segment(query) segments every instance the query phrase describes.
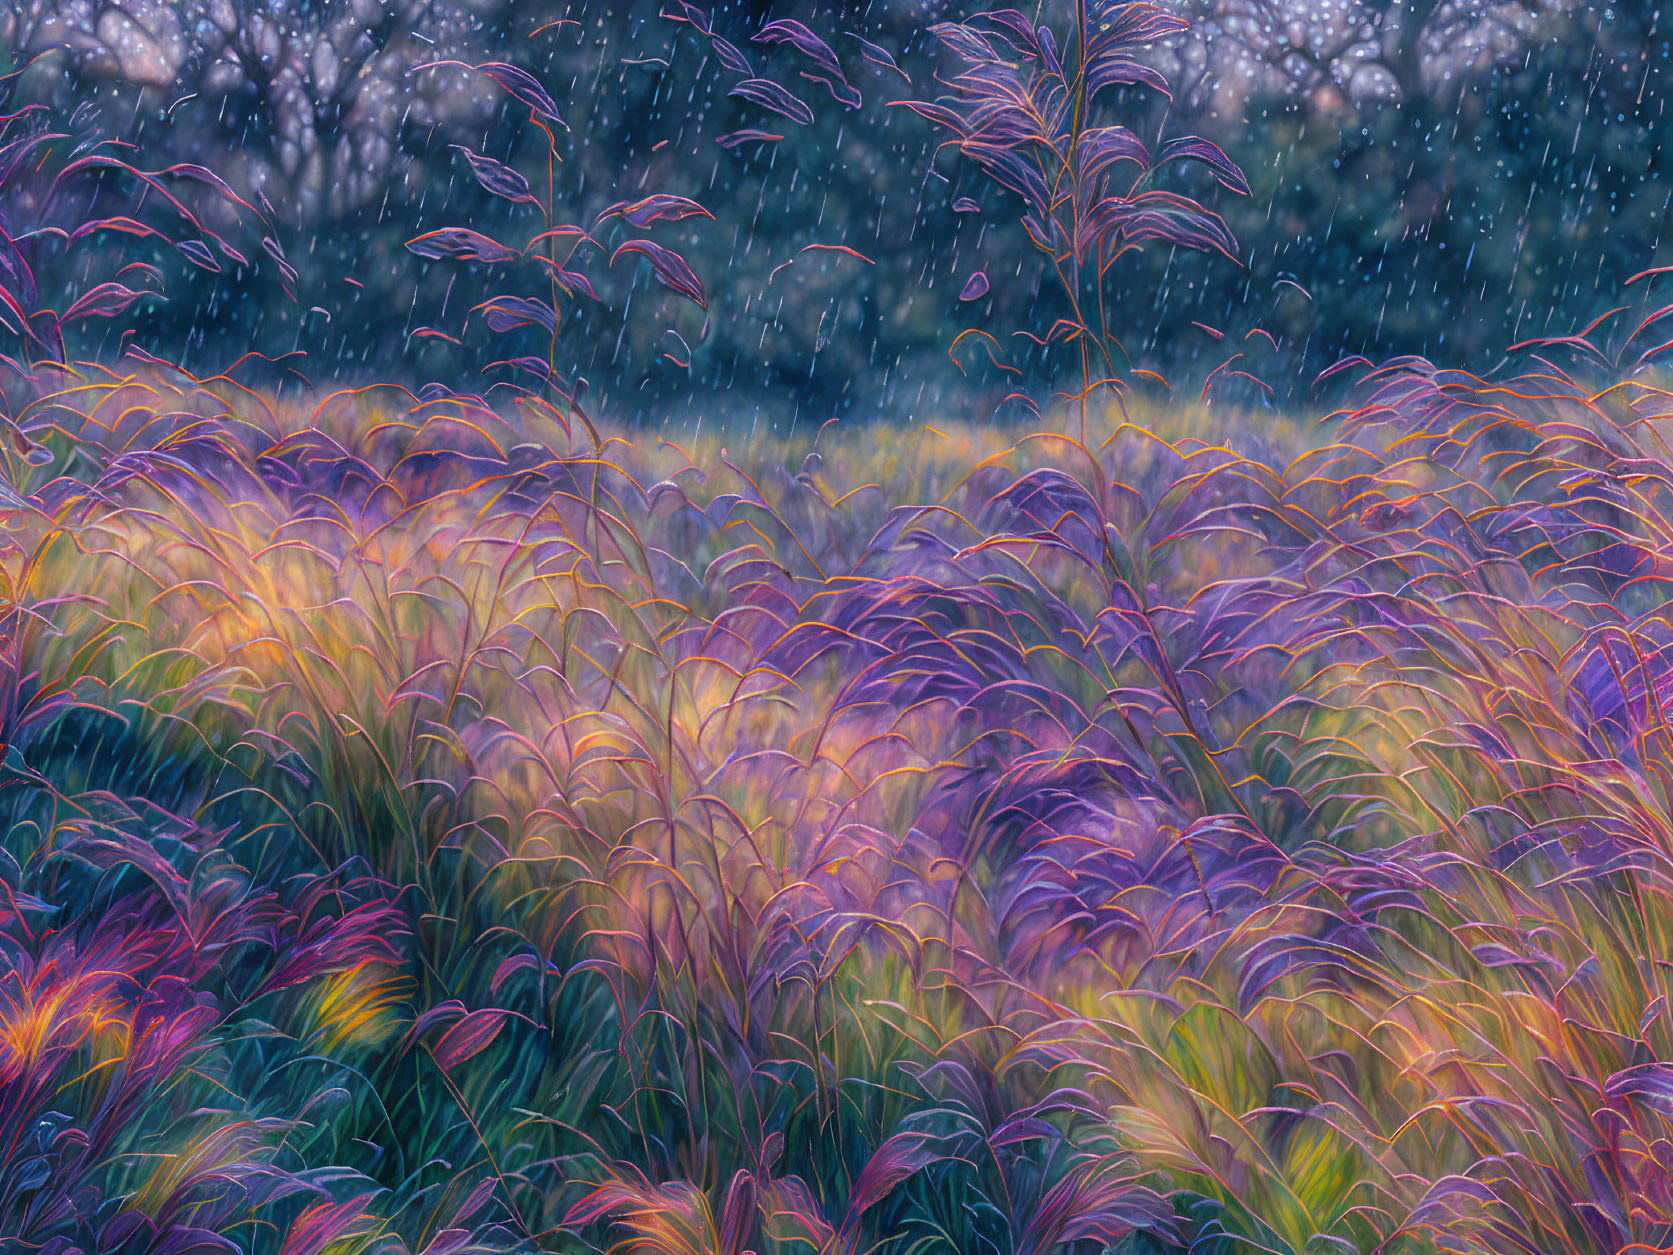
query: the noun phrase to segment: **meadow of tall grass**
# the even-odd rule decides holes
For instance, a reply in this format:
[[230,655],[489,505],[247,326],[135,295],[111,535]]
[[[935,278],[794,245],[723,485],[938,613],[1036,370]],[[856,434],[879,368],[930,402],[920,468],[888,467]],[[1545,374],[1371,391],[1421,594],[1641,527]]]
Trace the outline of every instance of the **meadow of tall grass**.
[[[461,225],[421,234],[406,249],[441,264],[533,264],[551,298],[504,293],[473,309],[496,335],[547,332],[549,354],[512,360],[539,388],[278,387],[259,352],[206,379],[137,349],[80,361],[63,328],[126,313],[164,272],[134,261],[79,296],[35,279],[92,233],[161,238],[198,267],[246,257],[166,189],[182,179],[272,225],[206,167],[145,171],[11,114],[0,188],[40,218],[0,251],[19,359],[0,367],[0,1252],[39,1255],[422,1255],[609,1250],[625,1255],[1018,1255],[1257,1251],[1285,1255],[1662,1255],[1673,1250],[1673,649],[1673,391],[1657,383],[1663,308],[1522,346],[1482,375],[1415,359],[1342,361],[1317,376],[1311,409],[1276,412],[1232,356],[1191,396],[1121,362],[1104,310],[1108,270],[1140,242],[1238,255],[1223,219],[1151,178],[1177,159],[1208,166],[1230,192],[1250,186],[1215,146],[1189,136],[1148,146],[1093,107],[1101,88],[1159,85],[1132,51],[1180,26],[1146,5],[1091,4],[1061,39],[1006,9],[934,33],[962,65],[946,100],[907,102],[1029,211],[1022,225],[1059,280],[1065,317],[1031,339],[1078,357],[1079,386],[1020,422],[830,423],[780,435],[690,416],[658,436],[585,409],[558,363],[563,299],[596,295],[575,257],[598,240],[561,224],[555,135],[545,186],[470,148],[470,172],[494,196],[539,207],[545,229],[516,249]],[[90,217],[106,183],[65,209],[59,185],[90,170],[129,182],[182,240],[131,216]],[[612,235],[613,251],[706,310],[702,280],[669,246]],[[598,234],[707,215],[687,198],[658,193],[605,210]],[[838,102],[851,88],[827,43],[786,19],[753,40],[796,47]],[[544,130],[559,106],[525,70],[448,64],[494,83]],[[738,88],[793,121],[811,109],[769,80]],[[675,17],[749,68],[702,8]]]
[[1673,546],[1673,393],[1532,359],[1489,380],[1411,360],[1339,371],[1306,421],[1162,397],[1091,411],[1088,437],[947,422],[891,432],[833,426],[794,440],[632,437],[530,397],[507,409],[456,393],[371,389],[285,400],[152,364],[46,366],[12,389],[6,508],[0,1028],[0,1240],[17,1251],[80,1252],[856,1252],[1153,1250],[1619,1252],[1673,1241],[1673,892],[1666,563]]

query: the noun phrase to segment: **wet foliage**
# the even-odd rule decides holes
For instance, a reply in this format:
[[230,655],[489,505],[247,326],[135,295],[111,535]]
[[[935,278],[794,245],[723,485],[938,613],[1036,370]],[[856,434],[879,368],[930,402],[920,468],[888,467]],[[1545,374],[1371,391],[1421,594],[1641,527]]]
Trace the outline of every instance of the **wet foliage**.
[[[1673,1247],[1673,694],[1673,399],[1668,265],[1598,249],[1595,312],[1573,278],[1492,344],[1492,364],[1354,352],[1345,304],[1256,226],[1327,116],[1364,118],[1352,166],[1421,145],[1400,177],[1309,160],[1306,177],[1348,199],[1443,176],[1490,101],[1567,57],[1601,109],[1632,79],[1654,109],[1652,56],[1599,69],[1637,18],[1562,6],[1326,7],[1338,25],[1242,26],[1282,5],[1200,13],[1100,0],[1054,12],[743,13],[674,0],[641,16],[665,42],[661,67],[614,61],[601,20],[503,9],[187,8],[13,11],[0,161],[0,877],[0,1250],[57,1255],[690,1255],[1178,1252],[1391,1255],[1650,1255]],[[1611,214],[1640,214],[1660,148],[1609,147],[1550,67],[1548,96],[1506,127],[1571,135],[1570,159],[1621,181]],[[110,103],[218,92],[253,139],[220,165],[174,151],[200,124],[129,139],[102,131]],[[1240,56],[1272,101],[1265,123],[1228,135],[1207,106]],[[1167,301],[1209,278],[1279,298],[1230,318]],[[1416,258],[1475,229],[1440,200],[1387,253]],[[1435,300],[1406,305],[1404,336],[1488,337]],[[821,308],[811,369],[766,348],[769,332]],[[1365,253],[1375,214],[1359,201],[1312,267]],[[1437,140],[1438,87],[1462,79],[1455,134]],[[370,112],[408,92],[428,138]],[[778,293],[746,368],[738,327]],[[1134,338],[1129,283],[1166,328]],[[832,196],[873,180],[870,217]],[[709,86],[670,104],[674,66]],[[1437,266],[1408,278],[1465,299]]]
[[[500,360],[540,353],[539,332],[507,355],[491,330],[444,322],[503,290],[498,275],[424,263],[405,241],[461,222],[493,238],[532,235],[536,206],[497,198],[476,179],[463,149],[508,166],[547,197],[553,152],[562,162],[550,218],[587,227],[611,204],[660,192],[692,198],[715,216],[679,228],[713,301],[706,321],[651,309],[666,288],[574,312],[567,361],[641,423],[726,391],[732,410],[777,421],[786,390],[803,421],[843,414],[925,418],[940,406],[992,408],[1010,392],[1008,371],[966,377],[944,369],[949,342],[973,324],[1004,342],[1001,359],[1033,385],[1080,372],[1073,349],[1051,356],[1010,333],[1075,317],[1056,276],[1017,227],[1022,209],[969,162],[936,148],[946,133],[894,102],[935,97],[961,64],[929,30],[968,19],[978,6],[837,3],[779,11],[753,4],[687,8],[659,0],[376,3],[22,0],[0,14],[21,103],[48,103],[77,138],[135,145],[119,154],[146,171],[191,164],[212,168],[267,219],[238,264],[191,273],[174,303],[141,309],[142,344],[205,374],[256,345],[273,356],[298,348],[334,377],[459,380]],[[1199,134],[1224,149],[1250,179],[1252,197],[1223,196],[1209,170],[1174,169],[1156,189],[1197,199],[1228,222],[1246,271],[1166,248],[1122,256],[1100,286],[1113,336],[1136,366],[1206,374],[1217,345],[1195,322],[1237,339],[1260,327],[1281,346],[1267,379],[1283,403],[1310,401],[1303,382],[1343,354],[1406,354],[1485,371],[1509,342],[1579,326],[1611,307],[1625,277],[1664,259],[1668,24],[1658,7],[1551,0],[1168,0],[1167,15],[1190,23],[1135,54],[1171,85],[1172,99],[1140,86],[1109,107],[1150,148],[1165,136]],[[543,119],[469,66],[503,63],[533,79],[552,107]],[[850,264],[810,243],[850,247],[877,265]],[[1028,17],[1066,30],[1070,5]],[[429,325],[462,342],[411,334]]]

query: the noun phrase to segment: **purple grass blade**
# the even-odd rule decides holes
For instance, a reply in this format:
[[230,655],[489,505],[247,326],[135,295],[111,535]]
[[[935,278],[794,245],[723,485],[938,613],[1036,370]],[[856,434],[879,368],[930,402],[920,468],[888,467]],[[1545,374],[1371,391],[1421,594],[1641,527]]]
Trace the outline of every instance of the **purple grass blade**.
[[464,227],[449,227],[433,231],[407,242],[406,247],[418,256],[430,259],[457,259],[492,264],[518,260],[521,254],[484,235]]
[[833,49],[807,26],[794,19],[783,18],[769,22],[750,38],[751,42],[766,44],[788,43],[830,74],[839,79],[844,78],[842,67]]
[[742,81],[734,86],[728,94],[741,97],[801,125],[810,125],[814,119],[813,111],[802,101],[779,84],[771,80],[755,78]]
[[515,203],[537,204],[528,180],[518,172],[500,162],[476,152],[465,145],[453,144],[452,148],[464,155],[478,183],[492,194]]
[[678,254],[647,240],[630,240],[619,247],[610,259],[611,266],[622,254],[636,254],[644,257],[651,263],[655,277],[665,286],[691,300],[700,307],[706,307],[704,289],[686,261]]

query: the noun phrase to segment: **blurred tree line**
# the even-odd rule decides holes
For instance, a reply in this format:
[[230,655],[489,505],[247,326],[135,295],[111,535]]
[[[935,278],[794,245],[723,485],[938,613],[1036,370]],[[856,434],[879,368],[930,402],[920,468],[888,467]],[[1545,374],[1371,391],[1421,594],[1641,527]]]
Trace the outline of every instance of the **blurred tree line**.
[[[945,3],[730,4],[703,15],[757,75],[785,86],[812,110],[809,124],[728,93],[743,77],[676,0],[30,0],[4,12],[17,99],[51,105],[55,125],[88,143],[114,138],[141,168],[192,162],[221,173],[250,204],[248,264],[170,274],[170,300],[145,315],[134,342],[196,370],[219,369],[252,346],[325,382],[380,377],[479,388],[540,382],[507,361],[543,357],[587,397],[649,423],[719,405],[779,423],[840,413],[908,417],[1024,391],[1038,399],[1061,373],[1029,338],[1059,316],[1012,204],[896,100],[935,95],[939,61],[927,27],[963,14]],[[1673,187],[1663,126],[1673,22],[1655,8],[1547,0],[1169,0],[1194,28],[1154,54],[1174,96],[1132,89],[1118,109],[1145,140],[1195,131],[1219,143],[1248,175],[1254,195],[1235,199],[1198,171],[1165,182],[1222,212],[1241,243],[1243,263],[1155,249],[1122,259],[1106,281],[1115,330],[1133,363],[1189,383],[1242,352],[1244,399],[1292,402],[1319,370],[1347,354],[1413,354],[1487,370],[1514,340],[1578,328],[1609,307],[1650,299],[1625,279],[1667,258],[1662,238]],[[517,249],[546,228],[574,224],[599,240],[573,257],[600,297],[566,304],[554,337],[538,326],[497,335],[473,309],[493,295],[550,291],[538,266],[425,260],[404,246],[422,232],[462,224]],[[605,264],[627,228],[600,211],[657,191],[691,197],[712,211],[642,233],[683,252],[707,291],[702,309],[661,287],[632,259]],[[839,99],[794,48],[749,41],[769,17],[796,17],[832,45],[861,103]],[[529,111],[470,65],[507,62],[532,73],[559,106],[555,165]],[[462,148],[510,165],[530,182],[531,200],[515,205],[482,189]],[[990,280],[979,299],[960,300],[978,271]]]

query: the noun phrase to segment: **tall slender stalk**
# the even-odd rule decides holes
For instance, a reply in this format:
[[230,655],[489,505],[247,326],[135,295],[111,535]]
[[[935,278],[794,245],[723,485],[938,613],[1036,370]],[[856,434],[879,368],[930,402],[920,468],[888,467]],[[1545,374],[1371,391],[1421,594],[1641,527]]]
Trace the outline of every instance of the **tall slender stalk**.
[[[1023,200],[1023,223],[1035,245],[1046,253],[1072,313],[1080,370],[1080,435],[1086,443],[1091,393],[1117,375],[1102,285],[1109,266],[1126,251],[1151,241],[1237,257],[1237,244],[1222,220],[1193,199],[1148,186],[1159,167],[1181,159],[1206,164],[1225,187],[1247,195],[1247,181],[1218,147],[1195,136],[1172,140],[1154,157],[1129,129],[1098,117],[1099,95],[1112,86],[1135,83],[1166,90],[1165,79],[1136,59],[1139,49],[1187,25],[1149,3],[1111,0],[1074,0],[1072,47],[1069,69],[1060,60],[1049,27],[1035,27],[1011,9],[979,13],[962,23],[941,23],[929,29],[968,68],[947,82],[953,94],[938,101],[898,101],[954,135],[954,144],[1003,188]],[[1087,315],[1087,281],[1098,315],[1096,330]],[[1091,377],[1094,357],[1101,358],[1107,373],[1097,382]],[[1047,347],[1057,339],[1058,323],[1043,337],[1032,337]],[[1128,180],[1119,173],[1124,167],[1137,172]]]

